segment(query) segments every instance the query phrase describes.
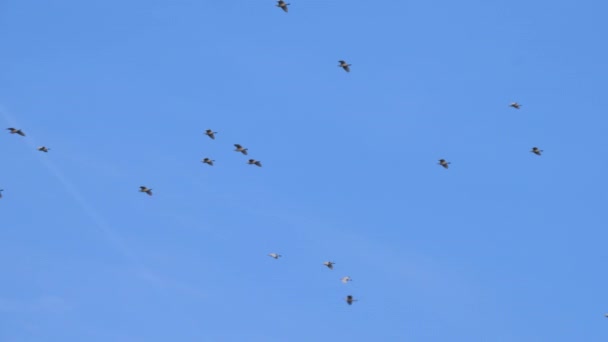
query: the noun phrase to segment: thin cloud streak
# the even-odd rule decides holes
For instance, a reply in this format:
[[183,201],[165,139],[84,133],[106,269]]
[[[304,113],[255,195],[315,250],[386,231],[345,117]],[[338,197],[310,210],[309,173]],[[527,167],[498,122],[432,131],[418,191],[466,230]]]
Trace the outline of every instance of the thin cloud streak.
[[65,298],[52,295],[45,295],[38,298],[20,300],[9,298],[4,298],[0,297],[0,312],[13,313],[40,312],[58,313],[67,311],[73,308],[71,304],[67,302]]
[[[63,186],[68,194],[78,203],[84,212],[94,223],[97,230],[102,233],[111,246],[120,252],[133,266],[137,271],[137,275],[145,275],[142,278],[164,286],[170,286],[178,290],[198,298],[204,298],[205,295],[192,286],[162,276],[157,273],[152,271],[141,263],[136,255],[128,246],[124,239],[115,232],[88,202],[81,193],[57,166],[47,158],[40,158],[41,163],[52,173]],[[13,127],[19,127],[17,121],[2,108],[0,106],[0,113],[6,122]],[[37,146],[29,134],[25,138],[26,143],[35,151]]]

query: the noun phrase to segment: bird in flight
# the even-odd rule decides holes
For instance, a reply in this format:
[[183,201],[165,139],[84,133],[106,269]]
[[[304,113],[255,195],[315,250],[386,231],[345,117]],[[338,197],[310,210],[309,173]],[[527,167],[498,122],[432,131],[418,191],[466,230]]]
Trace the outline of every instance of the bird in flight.
[[208,158],[204,158],[202,161],[202,162],[207,164],[211,166],[213,166],[213,162],[216,160],[212,160]]
[[44,146],[39,147],[37,150],[40,151],[47,153],[50,149]]
[[257,165],[258,167],[262,167],[261,162],[254,159],[249,159],[248,164],[253,165]]
[[335,263],[331,261],[325,261],[327,262],[322,263],[330,269],[333,270],[333,266]]
[[288,5],[291,5],[288,3],[284,3],[286,2],[282,0],[278,0],[277,2],[278,4],[276,6],[282,9],[283,9],[283,11],[287,13],[288,11]]
[[217,132],[215,132],[210,129],[207,129],[205,133],[208,136],[212,139],[215,139],[215,134],[219,133]]
[[271,257],[275,259],[277,259],[281,257],[281,255],[276,253],[269,253],[271,254],[267,254]]
[[510,105],[510,107],[512,107],[516,109],[520,109],[521,105],[520,104],[516,102],[512,102]]
[[235,151],[243,153],[245,155],[247,155],[247,151],[248,149],[243,147],[239,144],[234,144],[235,148],[236,147]]
[[347,64],[344,60],[340,60],[339,63],[338,67],[342,67],[346,72],[350,72],[350,68],[351,64]]
[[23,136],[25,136],[25,133],[20,129],[12,128],[8,128],[6,129],[10,131],[10,134],[17,134]]
[[452,163],[445,161],[447,160],[441,159],[440,159],[438,164],[442,166],[447,169],[448,169],[449,166],[448,165]]
[[151,190],[153,189],[148,189],[148,188],[144,186],[140,186],[140,190],[138,191],[145,193],[149,194],[148,195],[152,196],[152,192]]
[[341,279],[342,283],[346,284],[347,283],[353,280],[350,278],[352,277],[346,276],[342,278]]
[[358,300],[354,299],[352,295],[348,295],[346,298],[346,303],[347,301],[348,305],[352,305],[353,301],[354,302]]
[[0,198],[2,198],[2,191],[5,191],[2,189],[0,189]]
[[540,156],[542,154],[543,150],[541,150],[537,147],[533,147],[531,151],[529,151],[535,154]]

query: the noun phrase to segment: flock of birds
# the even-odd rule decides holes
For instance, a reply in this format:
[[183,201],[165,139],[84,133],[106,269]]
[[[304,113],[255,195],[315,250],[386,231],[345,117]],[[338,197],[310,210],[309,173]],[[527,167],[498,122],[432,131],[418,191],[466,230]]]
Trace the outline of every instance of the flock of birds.
[[[244,155],[248,155],[248,149],[239,144],[233,144],[237,148],[233,151],[240,152]],[[205,132],[205,135],[209,136],[211,139],[215,140],[215,134],[219,133],[209,129],[208,128]],[[250,165],[255,165],[259,167],[263,167],[260,161],[250,158],[247,163]],[[145,193],[152,196],[152,189],[148,188],[145,186],[140,186],[140,192]],[[202,164],[203,163],[213,166],[215,161],[207,157],[206,157],[201,160]],[[48,150],[45,146],[38,149],[42,151],[41,148]]]
[[[234,144],[235,152],[239,152],[244,155],[248,155],[248,149],[239,144]],[[20,129],[12,128],[7,128],[11,134],[16,134],[21,136],[25,136],[25,133]],[[139,188],[139,192],[146,193],[147,195],[152,196],[152,189],[142,185]],[[215,134],[219,133],[207,128],[204,134],[215,141]],[[322,264],[332,271],[336,262],[330,261],[326,261]],[[352,305],[353,302],[357,301],[352,295],[348,295],[345,299],[348,305]],[[249,159],[247,163],[251,165],[255,165],[261,167],[262,165],[260,161],[253,159]],[[206,157],[200,161],[211,166],[216,161]],[[341,282],[345,284],[352,281],[351,276],[345,276],[341,278]],[[36,150],[47,153],[50,149],[45,146],[40,146]],[[269,256],[275,259],[279,259],[282,255],[275,253],[270,253]],[[2,193],[3,189],[0,189],[0,198],[2,198]],[[348,71],[348,65],[342,66]]]
[[[449,168],[449,164],[451,164],[451,162],[449,162],[444,159],[439,159],[439,163],[438,164],[447,169]],[[541,150],[537,147],[532,147],[532,148],[531,152],[539,156],[542,155],[543,150]],[[516,102],[512,102],[509,106],[516,109],[520,109],[522,105]],[[345,68],[345,71],[348,66],[348,64]],[[344,61],[339,61],[342,62]]]
[[[338,67],[340,67],[347,72],[350,72],[351,65],[344,60],[338,60]],[[239,152],[246,156],[248,155],[248,149],[239,144],[234,144],[235,149],[234,151]],[[289,4],[282,0],[278,0],[276,6],[280,8],[287,13]],[[21,136],[25,136],[25,134],[21,129],[13,128],[7,128],[11,134],[16,134]],[[247,164],[262,167],[261,161],[251,158],[247,160]],[[152,196],[152,189],[145,186],[140,186],[139,192],[146,193],[147,195]],[[214,140],[217,133],[211,129],[207,129],[204,134]],[[210,166],[214,165],[215,160],[208,157],[206,157],[200,161]],[[447,169],[451,163],[444,159],[439,159],[439,165]],[[348,295],[345,300],[348,305],[352,305],[353,302],[357,301],[352,295]],[[322,264],[331,270],[333,270],[335,262],[331,261],[326,261]],[[542,154],[543,150],[541,150],[537,147],[533,147],[531,152],[539,156]],[[345,276],[340,279],[342,283],[346,284],[352,281],[352,277]],[[521,104],[513,101],[509,106],[518,110],[521,108]],[[45,153],[49,152],[49,148],[45,146],[41,146],[37,148],[37,150]],[[282,255],[275,253],[270,253],[269,256],[275,259],[279,259]],[[2,198],[3,189],[0,189],[0,198]]]

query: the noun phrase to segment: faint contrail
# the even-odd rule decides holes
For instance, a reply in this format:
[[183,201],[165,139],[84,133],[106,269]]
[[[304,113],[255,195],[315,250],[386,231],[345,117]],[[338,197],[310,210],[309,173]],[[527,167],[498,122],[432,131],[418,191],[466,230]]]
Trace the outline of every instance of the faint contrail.
[[[112,230],[101,217],[86,200],[77,189],[69,180],[59,168],[55,166],[53,162],[46,158],[41,158],[39,159],[50,172],[56,177],[66,190],[81,207],[84,211],[93,221],[97,229],[104,234],[113,246],[117,249],[136,266],[141,267],[134,256],[126,246],[123,240],[116,234]],[[9,124],[13,127],[18,127],[17,121],[4,110],[0,108],[0,113]],[[34,150],[38,147],[37,146],[28,135],[28,139],[24,139],[29,146]]]
[[[133,252],[132,253],[124,241],[103,219],[81,194],[73,184],[53,162],[46,158],[39,158],[44,165],[59,181],[63,185],[67,192],[75,200],[94,223],[96,228],[102,233],[112,246],[121,252],[124,257],[130,261],[133,266],[137,269],[138,275],[149,281],[171,286],[190,295],[201,298],[207,297],[194,287],[177,281],[173,279],[169,279],[153,272],[142,264]],[[0,114],[11,127],[20,127],[15,119],[11,116],[0,106]],[[32,151],[36,150],[37,146],[28,135],[25,140],[27,144],[32,147]]]

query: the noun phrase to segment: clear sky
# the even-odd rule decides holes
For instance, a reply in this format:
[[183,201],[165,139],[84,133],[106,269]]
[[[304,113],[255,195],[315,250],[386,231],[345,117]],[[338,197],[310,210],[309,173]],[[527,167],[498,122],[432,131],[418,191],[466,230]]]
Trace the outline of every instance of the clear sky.
[[[0,188],[4,190],[0,205],[0,342],[313,341],[608,341],[608,246],[606,169],[608,88],[607,5],[605,1],[446,0],[426,1],[293,0],[286,14],[270,0],[197,1],[193,0],[60,1],[6,0],[0,6],[0,154]],[[340,58],[352,64],[350,74],[337,67]],[[249,156],[233,151],[235,142],[249,148]],[[9,134],[5,127],[21,128],[27,136]],[[142,184],[153,189],[153,197],[137,191]],[[208,127],[218,132],[214,141],[203,134]],[[452,162],[447,170],[436,164],[440,157]],[[349,307],[344,300],[349,293],[359,300]],[[529,152],[533,145],[545,150],[541,157]],[[216,160],[213,168],[200,162],[205,156]],[[248,157],[262,161],[262,168],[247,164]],[[327,259],[336,263],[333,271],[322,265]],[[513,100],[522,104],[520,111],[508,106]],[[49,154],[35,150],[41,144],[50,148]],[[344,275],[354,279],[349,285],[339,282]],[[284,255],[276,261],[268,256],[272,251]]]

